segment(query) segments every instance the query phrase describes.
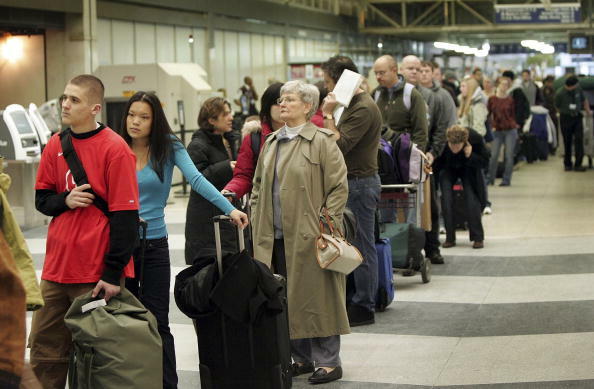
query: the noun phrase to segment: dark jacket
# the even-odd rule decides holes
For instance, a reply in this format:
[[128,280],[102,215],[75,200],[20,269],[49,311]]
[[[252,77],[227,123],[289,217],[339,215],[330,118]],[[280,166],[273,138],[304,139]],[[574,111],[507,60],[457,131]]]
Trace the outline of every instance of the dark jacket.
[[[185,235],[185,258],[187,264],[192,264],[195,259],[215,255],[214,225],[211,217],[222,214],[220,210],[196,192],[191,190],[186,216]],[[209,129],[200,129],[195,131],[187,148],[188,153],[197,168],[219,191],[231,180],[233,174],[228,153],[224,145],[221,135],[216,135]],[[224,253],[236,252],[236,231],[229,223],[221,223],[222,248]]]
[[227,316],[238,322],[247,323],[256,323],[265,312],[277,314],[283,311],[283,300],[286,292],[282,283],[272,273],[267,265],[250,257],[248,253],[244,252],[228,255],[223,260],[223,278],[219,277],[218,267],[215,261],[211,260],[200,261],[184,270],[177,275],[174,289],[174,296],[177,304],[181,311],[191,318],[195,319],[219,309]]
[[428,141],[428,130],[429,126],[427,113],[428,107],[420,92],[416,88],[412,90],[411,97],[411,104],[410,109],[405,106],[404,99],[404,93],[405,81],[403,76],[399,75],[399,80],[395,87],[391,97],[388,88],[378,86],[371,94],[375,101],[381,113],[384,126],[389,128],[398,134],[405,132],[410,133],[412,141],[423,151],[426,149]]
[[442,152],[447,142],[445,134],[447,129],[456,123],[457,119],[457,112],[455,103],[451,96],[447,91],[434,81],[432,88],[428,88],[433,94],[432,106],[430,109],[432,116],[429,125],[429,141],[427,151],[431,152],[435,157],[439,156]]
[[525,122],[531,114],[530,108],[530,104],[526,96],[521,87],[514,87],[510,90],[509,95],[514,99],[515,113],[515,120],[519,127],[519,131],[521,131]]
[[453,83],[449,81],[445,80],[443,80],[441,84],[444,89],[451,95],[456,107],[460,106],[459,105],[458,96],[460,93],[459,88]]
[[452,153],[451,149],[447,145],[443,152],[435,161],[433,166],[437,174],[445,170],[453,170],[455,175],[461,176],[465,175],[469,177],[471,184],[471,188],[475,193],[480,202],[482,210],[486,205],[486,194],[484,182],[484,178],[482,170],[488,166],[490,158],[490,152],[486,147],[482,136],[476,131],[469,129],[469,138],[468,140],[472,147],[472,152],[469,158],[466,158],[463,150],[456,154]]

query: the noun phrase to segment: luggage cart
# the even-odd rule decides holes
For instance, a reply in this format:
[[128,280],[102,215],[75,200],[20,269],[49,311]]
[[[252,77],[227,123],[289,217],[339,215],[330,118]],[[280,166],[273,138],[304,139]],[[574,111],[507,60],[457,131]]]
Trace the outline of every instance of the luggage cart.
[[[425,238],[424,231],[421,227],[421,208],[423,196],[423,183],[417,184],[381,185],[380,201],[378,203],[379,225],[379,232],[381,237],[389,237],[392,241],[393,270],[413,273],[420,272],[423,284],[431,281],[431,263],[421,251],[424,245]],[[409,244],[416,241],[417,248],[416,253],[411,254]],[[398,244],[397,240],[406,238],[405,248]],[[414,216],[414,224],[406,222]]]

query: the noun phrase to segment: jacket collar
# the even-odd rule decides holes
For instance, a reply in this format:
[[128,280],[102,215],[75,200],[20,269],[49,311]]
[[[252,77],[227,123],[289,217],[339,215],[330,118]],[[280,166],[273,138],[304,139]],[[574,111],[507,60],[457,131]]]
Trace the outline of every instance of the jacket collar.
[[[318,129],[319,128],[310,122],[312,121],[308,121],[298,135],[307,140],[310,141],[312,140],[315,134]],[[279,134],[282,129],[282,128],[274,132],[272,136],[276,139],[277,139]]]

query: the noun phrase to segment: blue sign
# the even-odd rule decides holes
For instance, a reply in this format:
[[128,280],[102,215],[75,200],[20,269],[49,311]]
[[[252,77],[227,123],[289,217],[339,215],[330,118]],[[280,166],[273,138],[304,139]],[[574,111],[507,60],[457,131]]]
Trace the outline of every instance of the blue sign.
[[563,24],[572,23],[577,23],[581,22],[581,10],[580,3],[565,3],[563,4],[552,4],[548,6],[535,4],[519,5],[495,5],[495,20],[497,24],[528,24],[551,23],[559,23]]

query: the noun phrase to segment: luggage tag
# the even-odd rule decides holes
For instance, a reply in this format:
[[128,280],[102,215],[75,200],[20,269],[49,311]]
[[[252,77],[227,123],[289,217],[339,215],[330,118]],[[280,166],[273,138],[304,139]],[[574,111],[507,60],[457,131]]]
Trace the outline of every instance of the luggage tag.
[[99,299],[101,300],[96,300],[88,303],[82,306],[82,313],[85,313],[91,310],[95,309],[99,307],[106,306],[107,304],[106,300],[104,299]]

